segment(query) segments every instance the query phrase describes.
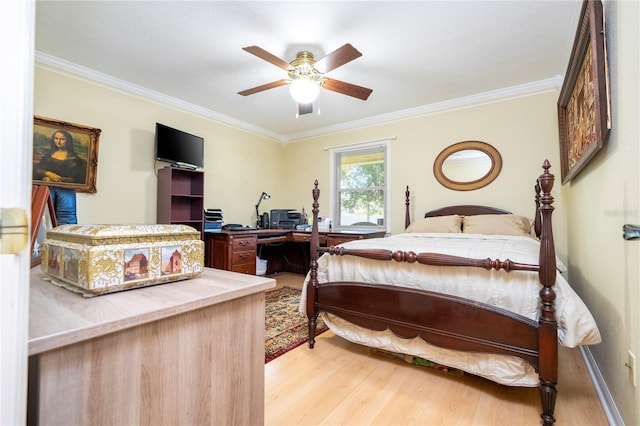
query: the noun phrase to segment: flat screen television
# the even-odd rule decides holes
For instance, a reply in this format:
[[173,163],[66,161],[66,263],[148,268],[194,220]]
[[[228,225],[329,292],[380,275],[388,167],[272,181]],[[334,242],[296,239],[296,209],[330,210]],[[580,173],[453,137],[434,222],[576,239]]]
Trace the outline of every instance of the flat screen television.
[[203,168],[204,164],[204,139],[180,130],[164,125],[160,123],[156,123],[155,146],[155,155],[157,160],[167,162],[177,167],[196,168]]

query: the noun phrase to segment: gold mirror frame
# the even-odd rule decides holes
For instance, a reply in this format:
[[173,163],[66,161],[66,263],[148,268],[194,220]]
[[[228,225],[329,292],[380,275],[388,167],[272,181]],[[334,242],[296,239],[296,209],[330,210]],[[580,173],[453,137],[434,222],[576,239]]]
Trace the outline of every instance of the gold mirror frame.
[[[496,179],[500,172],[502,165],[502,161],[500,153],[492,145],[479,141],[463,141],[451,145],[443,150],[437,157],[434,163],[433,170],[435,177],[440,184],[449,189],[461,191],[475,190],[486,186]],[[465,150],[476,150],[485,153],[491,161],[491,166],[489,171],[483,176],[478,179],[470,181],[460,182],[449,179],[443,172],[443,164],[450,155]]]

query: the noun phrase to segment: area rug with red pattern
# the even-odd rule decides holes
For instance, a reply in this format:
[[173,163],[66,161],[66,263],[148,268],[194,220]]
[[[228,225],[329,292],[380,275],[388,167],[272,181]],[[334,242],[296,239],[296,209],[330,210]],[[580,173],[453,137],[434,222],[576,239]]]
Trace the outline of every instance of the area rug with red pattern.
[[[308,323],[306,315],[297,311],[301,295],[301,290],[289,287],[282,287],[282,288],[266,292],[265,301],[265,320],[266,324],[265,343],[265,363],[266,363],[303,344],[308,342]],[[328,329],[321,319],[319,319],[316,336]]]

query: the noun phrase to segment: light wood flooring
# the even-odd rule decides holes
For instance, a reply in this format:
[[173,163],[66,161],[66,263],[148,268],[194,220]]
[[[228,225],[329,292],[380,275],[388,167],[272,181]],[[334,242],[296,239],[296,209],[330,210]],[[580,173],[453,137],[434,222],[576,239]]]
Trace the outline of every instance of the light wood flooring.
[[[539,425],[541,407],[537,388],[508,387],[468,374],[458,378],[429,368],[410,365],[401,360],[373,354],[366,348],[349,342],[328,331],[317,337],[315,348],[311,351],[306,344],[285,354],[265,365],[265,425],[522,425]],[[558,425],[608,425],[605,416],[587,372],[579,350],[560,347],[560,362],[558,392],[555,414]],[[297,274],[281,274],[273,275],[279,286],[301,286],[303,277]]]
[[282,272],[274,274],[267,276],[270,278],[276,279],[276,287],[271,289],[272,290],[284,287],[302,288],[305,276],[304,275],[286,272]]

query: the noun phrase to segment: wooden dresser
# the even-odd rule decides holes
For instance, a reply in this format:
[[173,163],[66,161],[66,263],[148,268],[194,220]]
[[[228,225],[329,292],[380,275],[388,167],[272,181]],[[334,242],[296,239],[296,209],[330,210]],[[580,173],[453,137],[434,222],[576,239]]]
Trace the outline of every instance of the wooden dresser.
[[[262,230],[206,232],[205,237],[205,266],[215,268],[256,275],[256,256],[268,261],[267,274],[283,271],[299,273],[307,273],[309,265],[309,243],[311,236],[311,232],[285,229],[266,229]],[[321,245],[332,246],[357,239],[381,237],[385,235],[385,231],[368,231],[321,231],[320,235]]]
[[31,271],[29,340],[29,371],[28,424],[94,425],[227,424],[264,424],[264,332],[265,328],[264,291],[275,286],[275,280],[207,268],[197,278],[87,298],[45,281],[38,267]]

